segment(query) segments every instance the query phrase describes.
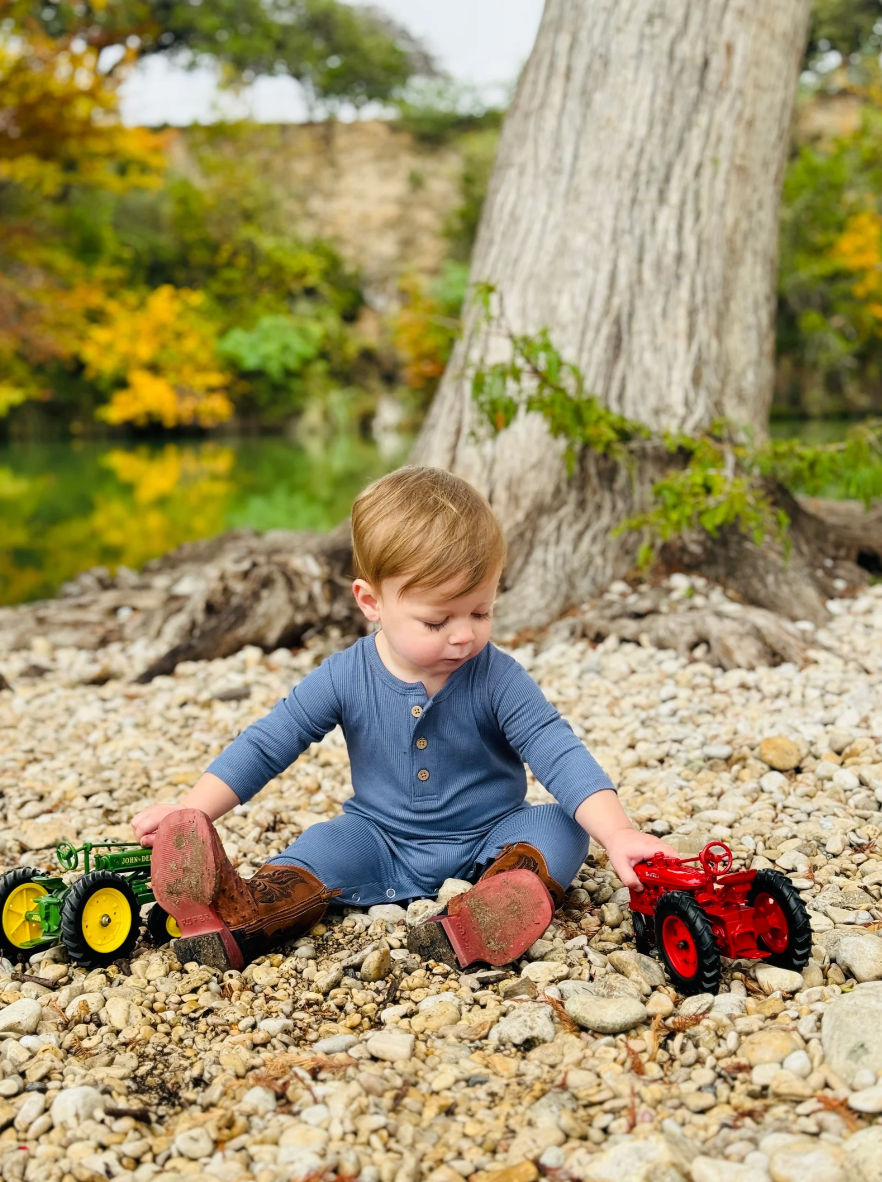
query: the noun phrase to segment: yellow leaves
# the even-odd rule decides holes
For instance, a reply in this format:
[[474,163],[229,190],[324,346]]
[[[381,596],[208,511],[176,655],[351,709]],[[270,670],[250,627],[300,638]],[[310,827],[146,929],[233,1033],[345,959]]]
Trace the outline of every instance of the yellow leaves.
[[456,326],[450,319],[442,316],[438,301],[425,291],[419,279],[414,276],[404,276],[398,284],[404,299],[402,305],[396,314],[393,326],[393,341],[396,350],[404,360],[403,378],[407,386],[416,390],[424,390],[435,385],[443,373]]
[[140,426],[157,421],[167,428],[196,423],[208,427],[230,418],[234,408],[225,391],[229,376],[218,367],[214,326],[201,308],[204,300],[202,293],[165,285],[149,293],[142,301],[131,293],[109,303],[102,323],[91,328],[80,354],[87,367],[87,376],[113,382],[125,380],[125,387],[114,392],[108,404],[96,413],[106,421],[115,424],[130,422]]
[[51,396],[37,370],[60,364],[72,368],[95,311],[105,302],[105,277],[93,276],[61,246],[52,222],[54,210],[72,187],[98,188],[118,192],[136,186],[158,186],[162,176],[165,137],[148,130],[123,128],[118,117],[116,88],[125,71],[118,66],[112,75],[99,75],[97,50],[77,41],[53,40],[28,19],[27,6],[21,6],[0,29],[0,189],[13,197],[5,204],[0,236],[0,396],[0,418],[24,400]]
[[102,457],[102,465],[111,471],[123,485],[130,486],[130,495],[98,496],[88,520],[89,532],[94,539],[100,539],[101,553],[114,556],[112,562],[138,568],[158,554],[165,553],[185,541],[218,533],[225,527],[227,508],[235,486],[230,478],[235,462],[234,452],[227,447],[212,445],[183,448],[171,443],[156,451],[146,448],[129,451],[115,448]]
[[876,210],[866,210],[850,217],[840,238],[833,248],[832,258],[857,277],[852,291],[856,298],[870,301],[869,309],[874,318],[881,321],[882,301],[882,216]]
[[857,272],[878,269],[882,260],[882,249],[880,249],[880,235],[882,235],[882,216],[874,210],[866,210],[849,218],[844,231],[833,251],[835,257],[839,259],[847,269]]
[[[28,388],[0,379],[0,418],[6,415],[11,409],[27,400],[31,393]],[[2,485],[0,485],[0,497],[2,497]]]
[[0,139],[0,181],[15,183],[44,197],[54,197],[63,187],[73,183],[120,191],[136,185],[158,185],[164,161],[165,136],[143,128],[127,129],[119,122],[116,87],[124,72],[117,68],[113,75],[98,74],[96,50],[67,48],[32,29],[27,35],[0,38],[0,99],[5,134]]
[[120,482],[131,486],[135,504],[147,505],[170,496],[182,487],[198,485],[202,495],[210,499],[230,491],[231,486],[228,480],[235,463],[235,455],[229,447],[207,446],[197,452],[192,448],[182,449],[170,444],[157,453],[141,449],[137,451],[114,449],[102,458],[102,463],[111,470]]

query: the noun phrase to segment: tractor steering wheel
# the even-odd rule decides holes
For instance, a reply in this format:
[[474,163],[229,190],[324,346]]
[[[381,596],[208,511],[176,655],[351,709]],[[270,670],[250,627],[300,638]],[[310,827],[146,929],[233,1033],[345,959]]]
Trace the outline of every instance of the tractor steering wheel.
[[62,840],[56,845],[56,856],[59,863],[62,868],[68,871],[76,870],[78,863],[78,852],[70,841]]
[[709,873],[714,876],[725,874],[733,867],[733,856],[730,848],[724,843],[720,841],[715,841],[707,844],[701,852],[699,858],[702,867]]

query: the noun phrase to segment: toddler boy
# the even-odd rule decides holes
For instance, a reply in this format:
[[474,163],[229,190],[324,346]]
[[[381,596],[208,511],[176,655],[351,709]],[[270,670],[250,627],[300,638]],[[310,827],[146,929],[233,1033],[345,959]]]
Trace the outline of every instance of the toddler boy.
[[[380,629],[326,659],[265,717],[248,727],[213,763],[181,803],[153,805],[132,820],[139,841],[153,846],[152,885],[158,900],[177,920],[183,933],[175,948],[178,958],[234,967],[316,924],[331,897],[361,907],[433,895],[450,876],[478,882],[472,890],[452,900],[441,923],[422,928],[422,951],[453,963],[450,945],[463,966],[477,959],[500,965],[519,957],[546,927],[587,853],[589,834],[606,848],[613,868],[626,886],[636,883],[633,864],[669,847],[631,827],[608,777],[520,664],[489,643],[493,606],[506,555],[501,529],[487,502],[466,482],[442,470],[416,467],[398,470],[372,484],[357,498],[352,515],[354,595],[363,614]],[[247,800],[338,724],[348,744],[354,793],[337,818],[315,824],[247,881],[238,876],[225,855],[211,822]],[[527,805],[525,761],[558,803]]]

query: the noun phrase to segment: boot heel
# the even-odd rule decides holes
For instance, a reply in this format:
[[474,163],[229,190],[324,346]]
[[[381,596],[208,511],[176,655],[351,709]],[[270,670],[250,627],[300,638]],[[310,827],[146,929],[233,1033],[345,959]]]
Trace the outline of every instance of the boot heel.
[[418,926],[410,929],[407,939],[407,950],[418,955],[422,961],[434,960],[456,968],[457,959],[450,942],[439,921],[430,919]]
[[221,930],[205,932],[194,936],[182,937],[172,941],[171,946],[174,954],[182,965],[194,961],[200,964],[217,968],[225,972],[232,969],[239,971],[245,966],[241,950],[232,935],[225,927]]

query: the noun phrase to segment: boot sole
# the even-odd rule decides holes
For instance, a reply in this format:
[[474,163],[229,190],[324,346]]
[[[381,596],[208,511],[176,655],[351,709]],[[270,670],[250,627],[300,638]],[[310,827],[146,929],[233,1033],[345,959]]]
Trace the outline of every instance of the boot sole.
[[[179,961],[186,954],[186,961],[198,960],[219,942],[224,950],[226,963],[221,967],[241,970],[244,966],[243,954],[233,935],[218,914],[215,904],[220,877],[218,867],[220,846],[215,829],[207,815],[199,810],[187,809],[168,814],[158,828],[151,859],[151,887],[158,902],[177,921],[183,936],[172,944]],[[219,953],[210,953],[215,959],[200,962],[214,965]],[[213,936],[215,940],[206,942],[203,937]]]
[[[481,881],[471,890],[452,899],[446,916],[430,920],[425,926],[438,926],[442,928],[461,968],[465,968],[479,961],[498,967],[516,960],[545,932],[553,917],[554,903],[548,890],[537,875],[528,870],[514,870],[500,873]],[[435,943],[432,959],[446,960]],[[426,948],[432,946],[427,936],[423,938]]]

